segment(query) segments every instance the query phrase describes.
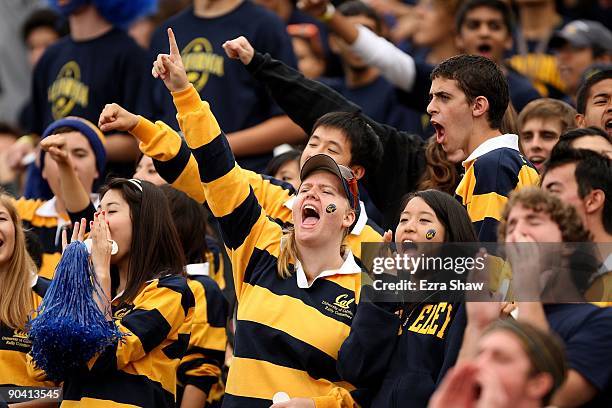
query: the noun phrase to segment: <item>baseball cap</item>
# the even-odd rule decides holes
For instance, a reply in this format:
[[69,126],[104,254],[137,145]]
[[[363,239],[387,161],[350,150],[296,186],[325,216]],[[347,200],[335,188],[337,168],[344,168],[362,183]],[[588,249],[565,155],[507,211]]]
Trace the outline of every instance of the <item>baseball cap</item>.
[[569,43],[571,45],[578,48],[598,48],[612,53],[612,32],[599,22],[588,20],[575,20],[565,25],[562,30],[555,32],[549,43],[550,48],[555,49],[560,48]]
[[333,158],[325,154],[318,154],[309,158],[302,167],[300,174],[301,181],[304,181],[313,172],[321,170],[329,172],[335,175],[341,180],[345,194],[353,210],[355,210],[357,215],[356,220],[359,216],[360,210],[359,194],[357,182],[357,179],[350,168],[336,163]]

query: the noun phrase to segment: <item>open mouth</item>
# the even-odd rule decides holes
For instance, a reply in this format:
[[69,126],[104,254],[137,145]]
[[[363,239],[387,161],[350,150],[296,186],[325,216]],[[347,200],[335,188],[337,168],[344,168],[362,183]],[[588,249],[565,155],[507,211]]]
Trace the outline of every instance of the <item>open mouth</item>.
[[430,122],[436,133],[436,142],[440,144],[443,144],[445,139],[445,130],[443,126],[438,123],[434,121]]
[[490,44],[484,43],[477,46],[477,52],[482,55],[490,55],[492,51],[492,47]]
[[605,126],[604,127],[607,133],[612,135],[612,118],[610,119],[609,119],[605,122]]
[[308,226],[312,226],[316,225],[320,218],[318,210],[312,205],[307,204],[302,207],[302,225]]
[[541,156],[533,156],[528,158],[531,163],[537,168],[541,168],[546,160],[546,158]]

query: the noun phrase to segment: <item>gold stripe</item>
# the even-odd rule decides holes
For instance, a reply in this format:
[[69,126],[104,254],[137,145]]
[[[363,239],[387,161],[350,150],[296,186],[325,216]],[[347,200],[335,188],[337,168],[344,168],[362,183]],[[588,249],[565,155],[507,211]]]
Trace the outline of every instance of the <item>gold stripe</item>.
[[337,385],[325,379],[313,379],[304,371],[280,366],[264,361],[244,358],[234,357],[230,370],[226,388],[226,392],[232,395],[239,396],[266,399],[271,400],[275,393],[282,391],[288,394],[291,398],[323,396],[331,392]]
[[[284,332],[292,337],[302,341],[323,352],[337,360],[338,351],[344,340],[348,336],[350,329],[346,324],[324,315],[318,310],[303,303],[302,301],[286,295],[280,296],[265,288],[244,283],[242,301],[238,311],[238,319],[255,322]],[[327,302],[333,304],[337,295],[331,294]],[[324,308],[323,303],[319,308]]]
[[470,203],[468,203],[467,208],[468,213],[472,222],[475,222],[483,220],[488,217],[500,220],[503,209],[507,202],[508,198],[492,191],[491,193],[477,195],[473,195]]
[[231,171],[223,176],[209,183],[203,184],[205,193],[208,197],[216,197],[216,199],[208,202],[212,212],[218,218],[231,214],[248,196],[250,191],[242,177],[240,168],[236,163]]

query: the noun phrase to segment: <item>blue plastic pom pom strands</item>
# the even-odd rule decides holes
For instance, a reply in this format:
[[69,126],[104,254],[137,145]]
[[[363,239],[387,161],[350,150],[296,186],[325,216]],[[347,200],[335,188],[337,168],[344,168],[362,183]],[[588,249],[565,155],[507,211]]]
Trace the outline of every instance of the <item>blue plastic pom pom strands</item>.
[[45,371],[48,378],[54,381],[61,381],[84,366],[89,360],[108,346],[120,340],[122,334],[112,321],[107,321],[95,300],[97,296],[105,296],[90,265],[87,249],[82,242],[74,242],[67,246],[57,267],[52,281],[37,312],[37,316],[30,323],[29,335],[32,341],[32,356],[37,367]]

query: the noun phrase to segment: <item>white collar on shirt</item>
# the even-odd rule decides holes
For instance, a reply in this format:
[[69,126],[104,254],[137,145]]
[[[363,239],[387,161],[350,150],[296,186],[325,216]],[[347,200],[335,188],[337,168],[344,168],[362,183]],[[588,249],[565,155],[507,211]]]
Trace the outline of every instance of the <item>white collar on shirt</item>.
[[[57,218],[57,225],[55,237],[55,244],[58,245],[60,244],[61,231],[63,226],[70,223],[70,221],[65,219],[59,215],[56,209],[56,196],[47,201],[42,204],[35,212],[37,216],[49,218]],[[96,209],[99,205],[99,194],[90,194],[90,199]]]
[[326,270],[321,273],[309,284],[304,270],[299,261],[296,262],[295,269],[298,287],[302,289],[310,288],[317,279],[335,275],[345,275],[361,273],[361,268],[357,265],[351,251],[347,250],[345,254],[343,266],[336,270]]
[[484,155],[494,150],[502,148],[510,148],[519,151],[519,144],[518,146],[519,139],[517,135],[513,134],[504,134],[487,140],[480,145],[469,155],[467,159],[462,162],[462,164],[464,167],[479,157]]
[[187,274],[193,276],[209,276],[209,263],[207,262],[203,262],[205,263],[191,264],[186,265],[185,269]]
[[[57,220],[64,220],[58,213],[55,206],[57,199],[54,195],[54,197],[47,201],[42,204],[35,212],[37,216],[44,217],[52,218],[54,217],[59,219]],[[99,194],[90,194],[90,198],[92,203],[93,203],[95,208],[97,208],[99,204]]]
[[[360,212],[359,217],[357,221],[349,234],[356,235],[360,235],[368,220],[368,216],[365,207],[364,203],[360,200]],[[297,197],[293,196],[284,203],[284,206],[292,210],[294,201]]]

